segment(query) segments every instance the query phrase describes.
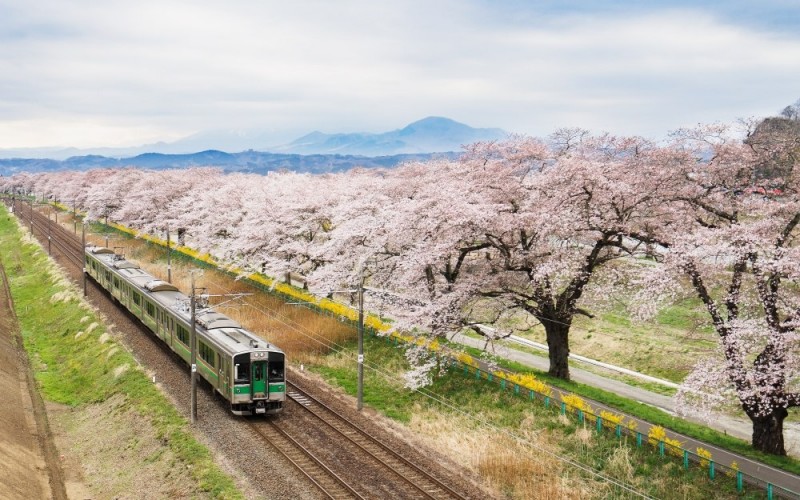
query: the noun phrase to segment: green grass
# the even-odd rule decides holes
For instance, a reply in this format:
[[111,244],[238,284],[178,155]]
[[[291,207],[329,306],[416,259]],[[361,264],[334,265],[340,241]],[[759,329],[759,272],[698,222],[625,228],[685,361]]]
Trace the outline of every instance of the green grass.
[[[551,385],[578,395],[607,405],[618,410],[651,423],[728,450],[795,474],[800,474],[800,461],[789,457],[781,457],[765,454],[753,449],[748,442],[730,436],[704,426],[692,423],[670,415],[656,408],[621,397],[616,394],[576,382],[563,380],[521,364],[497,358],[498,365],[509,370],[520,373],[532,373],[539,379]],[[481,357],[482,351],[472,348],[466,348],[467,352],[476,357]]]
[[40,390],[45,399],[75,407],[103,402],[116,394],[123,394],[127,404],[153,425],[159,439],[165,440],[178,459],[189,466],[200,491],[222,498],[242,498],[233,481],[214,464],[210,452],[191,435],[187,422],[155,387],[130,354],[107,333],[107,329],[81,298],[78,290],[58,274],[50,264],[46,254],[36,245],[24,242],[15,223],[7,215],[5,208],[0,205],[0,251],[9,279],[25,347],[29,354]]
[[[574,435],[583,425],[573,416],[568,424],[558,418],[559,408],[555,403],[547,409],[541,401],[531,402],[526,395],[515,395],[510,387],[505,391],[500,391],[497,384],[475,379],[474,370],[467,376],[459,369],[452,368],[435,378],[432,385],[419,392],[404,389],[398,381],[407,366],[401,349],[382,338],[367,337],[364,342],[368,363],[380,367],[381,373],[392,373],[391,379],[365,367],[364,402],[389,417],[402,422],[408,422],[415,411],[428,410],[443,412],[454,420],[467,414],[476,430],[488,426],[500,431],[518,432],[522,430],[521,423],[525,422],[525,430],[540,430],[549,432],[559,444],[559,454],[581,462],[605,474],[614,475],[608,470],[609,458],[620,444],[613,432],[606,430],[597,435],[592,425],[587,426],[592,431],[591,446],[584,446]],[[724,476],[713,482],[708,479],[706,470],[695,467],[683,471],[681,460],[674,457],[662,457],[652,448],[646,445],[638,449],[633,442],[628,441],[636,475],[641,478],[635,487],[659,498],[669,497],[676,491],[693,490],[692,498],[736,498],[735,482]],[[356,395],[356,371],[352,345],[347,346],[347,351],[329,355],[327,364],[307,367],[351,395]],[[596,396],[602,396],[593,389],[577,384],[566,384],[565,388],[575,392],[587,392]],[[442,405],[425,394],[434,394],[450,404]],[[743,498],[757,498],[762,496],[760,492],[753,491]],[[570,475],[579,474],[589,481],[594,479],[579,471],[570,471]],[[634,403],[622,400],[627,409]]]

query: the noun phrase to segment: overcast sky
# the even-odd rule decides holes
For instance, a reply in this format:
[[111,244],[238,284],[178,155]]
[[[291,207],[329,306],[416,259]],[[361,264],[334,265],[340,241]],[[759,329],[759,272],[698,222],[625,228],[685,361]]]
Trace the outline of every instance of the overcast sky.
[[497,127],[541,137],[564,125],[662,139],[672,129],[693,124],[775,114],[800,98],[800,3],[796,0],[663,1],[619,0],[612,1],[370,0],[239,0],[215,1],[125,0],[0,0],[0,148],[51,146],[128,146],[174,140],[201,131],[221,129],[260,129],[288,139],[317,129],[325,132],[388,131],[429,115],[444,116],[478,127]]

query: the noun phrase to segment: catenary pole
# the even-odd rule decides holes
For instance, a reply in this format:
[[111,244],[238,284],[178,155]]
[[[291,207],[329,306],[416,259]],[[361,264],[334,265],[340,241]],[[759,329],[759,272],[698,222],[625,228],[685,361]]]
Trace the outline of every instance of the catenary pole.
[[[85,298],[87,295],[87,279],[86,258],[84,254],[83,261],[83,293]],[[82,245],[85,253],[86,243],[86,221],[84,220],[82,224]]]
[[52,209],[49,205],[48,208],[48,221],[47,226],[48,232],[47,236],[48,240],[48,255],[52,255],[51,250],[51,226],[52,226],[50,218],[50,214],[52,210]]
[[358,297],[359,310],[358,331],[358,365],[357,410],[362,410],[363,406],[363,375],[364,353],[364,282],[364,274],[362,270],[359,282]]
[[191,325],[191,335],[190,339],[191,343],[191,423],[194,424],[196,420],[197,409],[196,400],[196,372],[197,368],[196,363],[196,333],[195,310],[196,306],[195,287],[195,278],[193,272],[191,275],[191,292],[190,303],[191,313],[190,317]]
[[170,235],[169,226],[168,224],[166,229],[167,251],[167,262],[168,282],[171,283],[171,252]]

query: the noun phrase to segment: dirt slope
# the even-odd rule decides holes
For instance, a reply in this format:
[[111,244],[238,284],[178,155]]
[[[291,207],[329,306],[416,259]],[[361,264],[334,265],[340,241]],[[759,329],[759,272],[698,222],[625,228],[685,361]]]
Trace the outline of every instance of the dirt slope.
[[57,452],[50,436],[43,404],[35,388],[26,353],[22,347],[18,327],[12,305],[5,273],[0,262],[0,490],[2,498],[13,499],[66,498]]

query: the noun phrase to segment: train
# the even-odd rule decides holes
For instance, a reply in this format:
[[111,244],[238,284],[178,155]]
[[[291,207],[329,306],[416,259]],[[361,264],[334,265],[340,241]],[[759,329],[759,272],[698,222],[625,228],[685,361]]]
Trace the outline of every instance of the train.
[[[236,415],[276,414],[282,411],[286,397],[285,354],[280,348],[258,337],[227,316],[216,311],[201,301],[195,301],[196,372],[219,394],[229,403],[231,412]],[[191,299],[170,283],[157,279],[113,250],[102,246],[88,246],[84,248],[85,260],[84,271],[119,304],[136,317],[159,339],[189,365],[191,361]]]

